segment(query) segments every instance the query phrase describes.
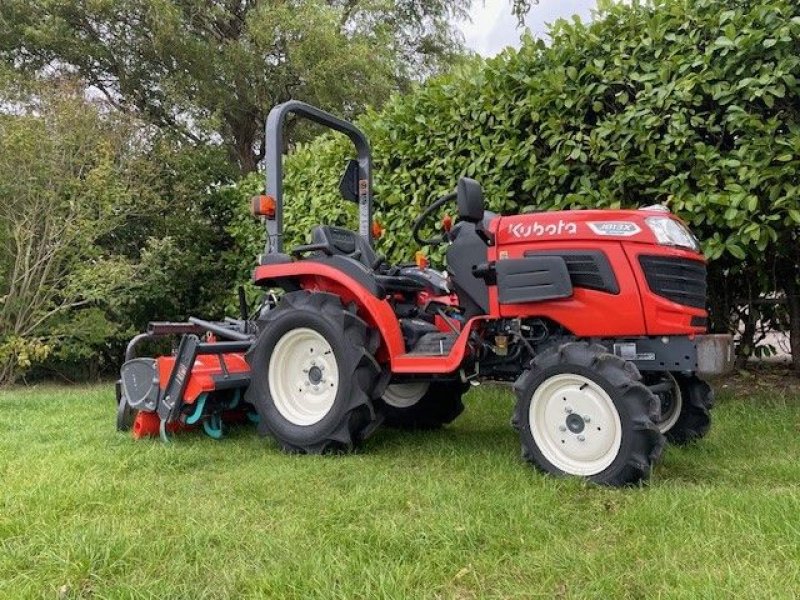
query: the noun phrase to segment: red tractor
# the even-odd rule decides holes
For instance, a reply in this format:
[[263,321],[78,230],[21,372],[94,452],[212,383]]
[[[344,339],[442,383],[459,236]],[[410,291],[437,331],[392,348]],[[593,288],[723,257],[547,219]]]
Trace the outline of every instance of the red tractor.
[[[235,419],[254,421],[287,452],[312,453],[352,450],[381,425],[434,429],[452,421],[463,411],[462,396],[481,381],[512,382],[517,401],[512,421],[519,433],[524,459],[547,473],[583,476],[600,484],[625,485],[647,479],[667,440],[680,444],[702,437],[709,430],[713,391],[700,377],[728,371],[731,364],[731,336],[706,335],[706,268],[697,240],[680,220],[659,206],[635,210],[582,210],[502,216],[486,211],[480,184],[461,177],[455,191],[435,201],[414,223],[413,236],[420,245],[445,244],[446,273],[418,264],[389,265],[372,247],[372,180],[370,150],[364,134],[353,125],[306,104],[294,101],[273,108],[267,120],[266,194],[253,199],[253,212],[266,222],[267,247],[253,273],[253,282],[265,290],[264,302],[250,315],[243,301],[241,318],[221,322],[155,323],[131,342],[118,386],[118,428],[133,428],[135,436],[168,434],[184,427],[201,426],[213,437],[221,436],[223,424]],[[282,126],[290,113],[345,133],[354,142],[358,158],[349,162],[339,186],[343,196],[359,205],[359,233],[325,224],[312,229],[311,243],[283,251]],[[147,359],[133,356],[143,339],[182,334],[173,355]],[[434,238],[422,239],[421,233],[435,213],[454,201],[458,220]]]

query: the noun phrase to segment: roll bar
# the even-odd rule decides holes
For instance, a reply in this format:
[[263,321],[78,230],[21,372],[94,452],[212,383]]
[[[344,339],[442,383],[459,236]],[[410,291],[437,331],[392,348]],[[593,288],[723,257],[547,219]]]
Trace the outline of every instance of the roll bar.
[[357,152],[358,178],[359,233],[371,245],[372,200],[372,164],[369,143],[364,133],[352,124],[304,102],[291,100],[274,107],[268,115],[265,132],[266,194],[273,197],[275,201],[275,219],[266,219],[266,238],[265,253],[279,253],[283,251],[283,170],[284,126],[287,115],[294,114],[347,135],[353,143]]

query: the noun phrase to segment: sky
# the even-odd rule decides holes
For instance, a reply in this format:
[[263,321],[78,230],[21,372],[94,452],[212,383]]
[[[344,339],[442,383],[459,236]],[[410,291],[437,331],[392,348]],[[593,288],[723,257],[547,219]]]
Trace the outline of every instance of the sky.
[[[464,35],[467,47],[484,56],[493,56],[507,46],[519,46],[519,40],[522,30],[517,27],[516,18],[511,14],[511,0],[475,0],[474,5],[470,12],[471,22],[463,22],[459,25]],[[576,13],[585,21],[591,19],[591,11],[596,5],[596,0],[539,0],[539,4],[533,5],[526,19],[526,24],[536,37],[545,37],[546,23],[551,23],[559,18],[569,18]]]

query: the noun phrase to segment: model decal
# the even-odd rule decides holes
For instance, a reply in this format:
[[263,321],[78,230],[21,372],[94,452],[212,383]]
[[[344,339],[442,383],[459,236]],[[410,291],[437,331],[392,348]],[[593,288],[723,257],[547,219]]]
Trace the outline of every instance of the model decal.
[[594,233],[601,236],[615,236],[626,237],[635,235],[641,232],[640,228],[636,223],[627,221],[603,221],[599,222],[587,222],[587,224]]

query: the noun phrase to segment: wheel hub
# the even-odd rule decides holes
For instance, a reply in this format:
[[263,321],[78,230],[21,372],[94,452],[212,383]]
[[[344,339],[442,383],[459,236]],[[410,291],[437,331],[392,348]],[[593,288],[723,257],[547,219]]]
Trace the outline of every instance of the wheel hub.
[[338,391],[339,375],[338,366],[330,344],[319,332],[309,328],[299,328],[288,331],[275,345],[268,369],[268,376],[270,391],[275,406],[283,417],[295,425],[307,426],[315,424],[324,418],[334,405]]
[[322,380],[322,370],[317,366],[313,366],[309,369],[308,376],[309,382],[315,385],[319,384]]
[[580,416],[574,413],[568,415],[566,419],[566,426],[570,432],[577,434],[582,432],[585,427],[585,423],[584,419]]
[[666,387],[668,389],[660,389],[656,392],[660,402],[660,420],[655,423],[663,435],[667,432],[676,424],[680,416],[683,406],[683,399],[680,386],[674,376],[670,373],[666,373],[656,386],[660,388]]
[[594,475],[606,469],[615,459],[621,445],[621,422],[616,407],[607,392],[596,382],[586,377],[571,373],[564,373],[550,376],[534,391],[529,410],[529,423],[535,443],[547,460],[565,473],[584,476]]

